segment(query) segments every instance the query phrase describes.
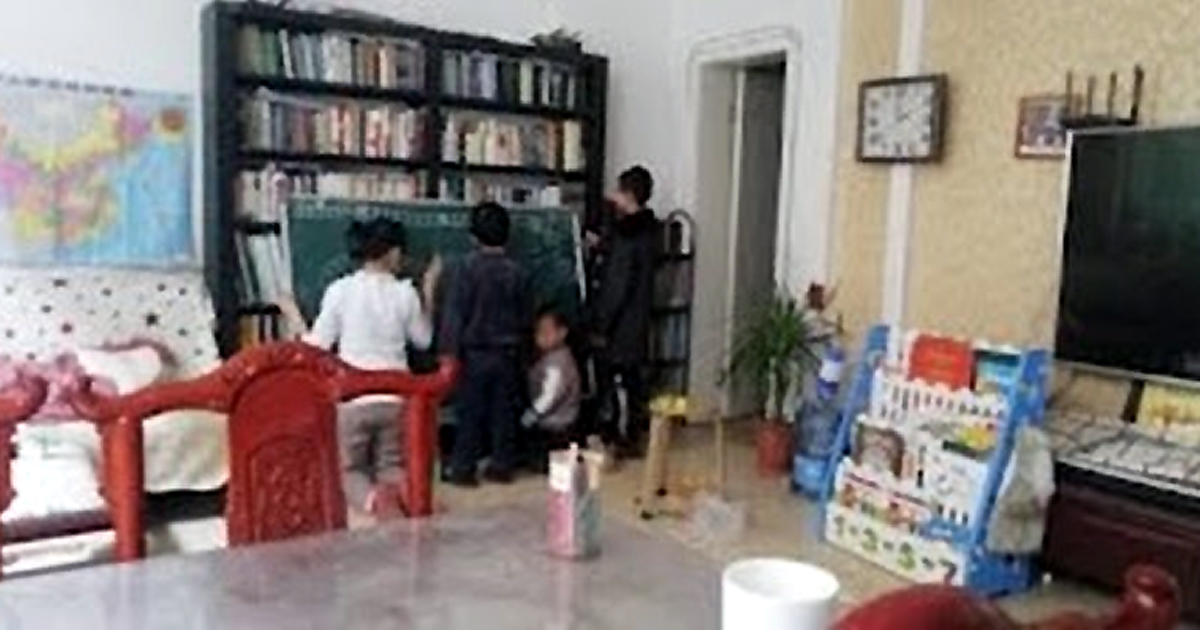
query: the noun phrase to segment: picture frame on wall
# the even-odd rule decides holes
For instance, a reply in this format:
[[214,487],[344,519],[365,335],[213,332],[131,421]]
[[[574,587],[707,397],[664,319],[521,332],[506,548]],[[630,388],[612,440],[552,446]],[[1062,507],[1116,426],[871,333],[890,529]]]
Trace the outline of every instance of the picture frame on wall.
[[947,113],[948,78],[944,73],[917,76],[877,79],[861,83],[859,89],[858,116],[856,156],[860,162],[892,163],[938,162],[942,157]]
[[1070,97],[1064,94],[1042,94],[1023,97],[1019,101],[1018,113],[1014,143],[1014,156],[1021,159],[1062,159],[1066,153],[1066,130],[1062,123],[1070,104],[1076,110],[1081,103],[1078,96]]

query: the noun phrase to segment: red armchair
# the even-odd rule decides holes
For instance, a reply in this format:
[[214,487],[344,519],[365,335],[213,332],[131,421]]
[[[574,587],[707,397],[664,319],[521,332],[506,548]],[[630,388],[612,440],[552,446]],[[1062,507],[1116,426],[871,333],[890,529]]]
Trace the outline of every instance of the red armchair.
[[1091,616],[1075,613],[1064,614],[1029,624],[1018,624],[1006,616],[998,607],[962,588],[937,585],[918,585],[886,594],[851,611],[835,625],[835,630],[1135,630],[1170,630],[1176,627],[1180,614],[1180,596],[1178,584],[1172,576],[1155,566],[1134,566],[1127,571],[1125,591],[1120,604],[1114,612],[1103,616]]
[[437,404],[450,389],[457,367],[447,360],[435,374],[418,376],[398,371],[363,371],[350,367],[331,354],[297,341],[257,346],[238,354],[211,374],[189,381],[156,385],[123,397],[101,397],[85,387],[72,402],[80,414],[98,423],[104,446],[104,486],[112,509],[118,561],[134,560],[144,556],[142,433],[142,419],[175,409],[205,409],[228,415],[230,466],[226,512],[229,545],[236,546],[343,528],[346,524],[346,503],[342,489],[336,432],[336,404],[369,394],[390,394],[407,398],[405,415],[396,421],[406,423],[408,474],[400,493],[401,509],[410,516],[426,516],[432,512],[432,478]]
[[15,496],[11,478],[11,465],[13,454],[12,441],[17,424],[29,418],[39,410],[46,398],[48,387],[43,379],[31,377],[19,377],[15,383],[0,393],[0,513],[7,509]]

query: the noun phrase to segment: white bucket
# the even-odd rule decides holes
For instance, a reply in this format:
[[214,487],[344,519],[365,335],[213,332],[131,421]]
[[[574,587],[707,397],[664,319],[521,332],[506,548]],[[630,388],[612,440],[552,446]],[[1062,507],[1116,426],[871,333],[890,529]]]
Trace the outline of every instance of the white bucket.
[[760,558],[737,561],[727,567],[723,573],[722,594],[722,630],[827,630],[831,625],[840,584],[833,574],[816,566],[784,559]]

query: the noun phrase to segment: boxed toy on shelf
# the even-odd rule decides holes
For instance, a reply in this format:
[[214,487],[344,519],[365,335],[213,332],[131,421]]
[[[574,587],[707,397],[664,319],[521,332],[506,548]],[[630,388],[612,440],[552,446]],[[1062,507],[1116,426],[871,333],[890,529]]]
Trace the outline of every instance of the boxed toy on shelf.
[[827,541],[916,581],[961,585],[987,595],[1018,592],[1028,587],[1034,579],[1030,553],[988,548],[989,528],[998,521],[999,504],[1016,476],[1009,469],[1021,429],[1042,425],[1049,355],[1045,350],[1022,350],[879,326],[871,331],[855,373],[827,470],[831,471],[822,495],[821,528]]

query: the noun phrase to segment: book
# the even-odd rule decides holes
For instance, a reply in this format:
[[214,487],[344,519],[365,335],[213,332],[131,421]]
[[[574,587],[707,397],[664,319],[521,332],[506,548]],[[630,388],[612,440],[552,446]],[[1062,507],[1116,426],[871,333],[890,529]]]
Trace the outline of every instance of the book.
[[971,387],[974,364],[974,357],[971,347],[966,343],[953,339],[926,334],[921,334],[914,340],[909,359],[908,378],[934,384],[942,384],[953,390]]
[[296,76],[292,43],[287,31],[281,29],[277,34],[279,44],[280,56],[283,70],[282,75],[287,78],[295,78]]
[[523,105],[532,105],[534,102],[534,63],[527,59],[520,62],[519,77],[519,97],[518,102]]
[[260,67],[261,52],[260,31],[255,25],[244,25],[239,29],[238,44],[238,66],[239,72],[252,75],[262,74]]
[[1004,394],[1019,378],[1020,354],[986,349],[975,350],[973,389],[978,393],[989,393]]

